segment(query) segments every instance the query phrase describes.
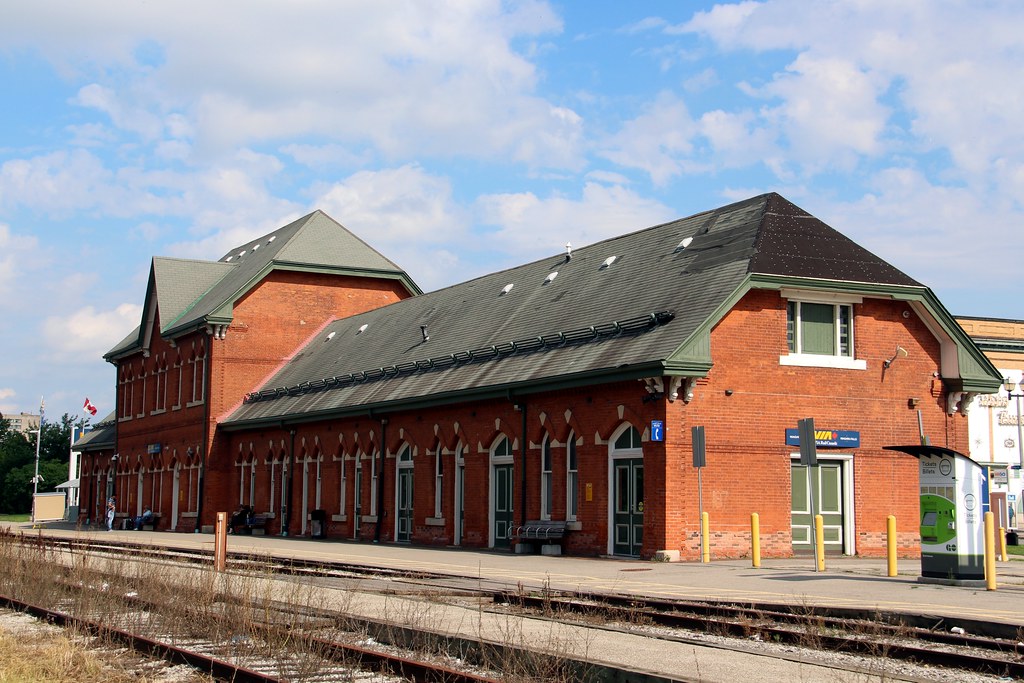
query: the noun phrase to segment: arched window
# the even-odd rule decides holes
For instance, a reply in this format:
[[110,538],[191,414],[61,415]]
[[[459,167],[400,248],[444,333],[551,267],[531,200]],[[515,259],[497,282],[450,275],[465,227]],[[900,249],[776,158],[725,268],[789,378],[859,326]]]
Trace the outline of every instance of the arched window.
[[551,441],[549,436],[545,434],[542,444],[540,466],[541,466],[540,477],[541,490],[540,503],[540,519],[545,520],[550,520],[553,506],[553,482]]
[[574,433],[570,432],[567,443],[567,466],[566,517],[567,521],[576,521],[578,510],[578,499],[579,493],[578,470],[576,438]]

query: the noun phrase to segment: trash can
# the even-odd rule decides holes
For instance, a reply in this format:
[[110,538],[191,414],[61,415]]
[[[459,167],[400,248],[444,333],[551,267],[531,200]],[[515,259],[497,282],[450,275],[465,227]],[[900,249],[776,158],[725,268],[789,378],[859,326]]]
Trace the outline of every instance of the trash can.
[[1009,546],[1019,546],[1019,539],[1018,534],[1015,530],[1011,530],[1006,532],[1006,544]]
[[312,538],[324,538],[326,529],[326,511],[322,509],[315,509],[310,513],[311,525],[311,534]]

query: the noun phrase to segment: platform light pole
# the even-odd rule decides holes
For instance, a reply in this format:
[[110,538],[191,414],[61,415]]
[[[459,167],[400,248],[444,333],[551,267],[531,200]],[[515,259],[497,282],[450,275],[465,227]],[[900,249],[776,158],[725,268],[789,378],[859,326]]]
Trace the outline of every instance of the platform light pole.
[[1016,421],[1018,438],[1017,443],[1019,455],[1019,466],[1024,470],[1024,443],[1022,443],[1022,423],[1021,400],[1024,396],[1024,376],[1016,386],[1021,390],[1017,393],[1013,393],[1015,383],[1007,377],[1004,381],[1003,388],[1007,391],[1008,399],[1015,399],[1016,403]]

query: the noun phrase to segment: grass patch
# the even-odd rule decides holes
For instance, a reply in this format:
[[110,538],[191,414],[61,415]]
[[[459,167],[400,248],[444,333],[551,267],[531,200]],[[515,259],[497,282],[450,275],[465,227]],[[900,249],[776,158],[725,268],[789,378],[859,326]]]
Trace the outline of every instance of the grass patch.
[[0,514],[0,521],[7,522],[24,523],[29,522],[31,517],[30,513],[26,513],[22,514]]
[[1007,545],[1006,549],[1007,555],[1020,556],[1024,556],[1024,545],[1016,545],[1018,546]]

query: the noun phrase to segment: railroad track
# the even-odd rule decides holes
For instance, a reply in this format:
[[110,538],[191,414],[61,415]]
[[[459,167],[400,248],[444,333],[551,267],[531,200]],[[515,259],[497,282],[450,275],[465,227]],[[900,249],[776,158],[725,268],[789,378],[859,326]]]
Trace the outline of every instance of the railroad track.
[[[707,643],[689,635],[707,633],[734,638],[738,652],[753,640],[799,647],[813,658],[813,651],[846,653],[918,663],[939,670],[967,672],[996,677],[1024,678],[1024,649],[1018,627],[964,619],[948,619],[873,611],[770,604],[738,604],[651,599],[640,596],[546,591],[532,593],[484,588],[477,577],[455,577],[445,574],[374,567],[348,562],[312,562],[260,557],[249,552],[229,555],[230,572],[260,572],[303,578],[302,584],[358,577],[360,591],[407,595],[432,590],[431,600],[441,601],[473,598],[480,601],[480,610],[491,609],[526,617],[581,624],[588,628],[613,629],[636,633],[639,624],[650,638],[670,639],[707,647]],[[211,566],[213,554],[205,551],[155,549],[150,546],[89,540],[32,539],[29,544],[47,543],[47,548],[179,563],[195,566]],[[360,628],[382,640],[393,639],[405,644],[423,641],[423,632],[414,628],[400,629],[364,618]],[[443,647],[464,657],[478,644],[471,639],[450,638]],[[613,669],[597,667],[576,680],[615,679]],[[313,621],[338,617],[333,611],[306,610],[304,618]],[[588,662],[565,659],[560,665],[564,671],[582,671]],[[667,676],[647,680],[686,680]],[[436,644],[440,640],[435,632],[431,637]]]
[[1019,627],[962,619],[932,619],[933,624],[950,630],[939,630],[918,625],[924,618],[914,615],[816,607],[806,607],[797,613],[789,606],[765,603],[744,605],[652,599],[643,597],[587,594],[541,595],[501,592],[494,595],[494,601],[545,614],[586,616],[589,621],[598,618],[620,624],[650,624],[668,628],[789,644],[841,653],[890,657],[929,666],[968,671],[1001,677],[1024,678],[1024,645]]

